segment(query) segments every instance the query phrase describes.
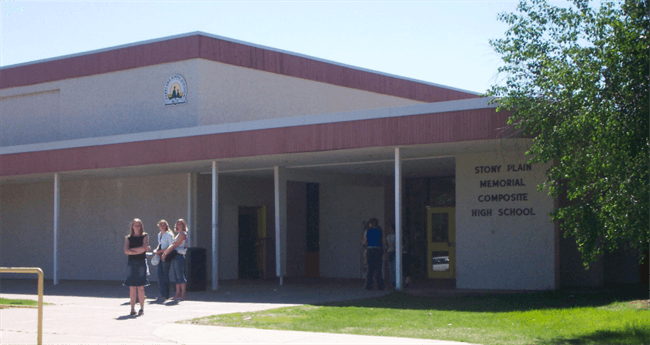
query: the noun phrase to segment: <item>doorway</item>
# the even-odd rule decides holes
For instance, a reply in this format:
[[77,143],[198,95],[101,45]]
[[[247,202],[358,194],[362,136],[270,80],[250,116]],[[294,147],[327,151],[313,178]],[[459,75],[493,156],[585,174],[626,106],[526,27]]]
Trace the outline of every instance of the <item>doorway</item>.
[[427,208],[427,242],[428,278],[441,279],[455,279],[455,208]]
[[266,232],[266,206],[252,207],[244,207],[240,206],[238,212],[238,273],[239,279],[258,279],[265,278],[266,274],[266,243],[267,239]]
[[[433,237],[430,228],[432,219],[429,211],[433,208],[450,208],[455,210],[455,198],[456,194],[455,187],[455,177],[450,176],[446,177],[426,177],[405,179],[404,227],[403,225],[404,234],[403,243],[405,247],[403,269],[405,275],[419,281],[430,280],[434,257],[443,265],[445,258],[439,258],[449,256],[447,252],[448,242],[439,242],[438,248],[443,250],[435,250],[429,246]],[[441,251],[444,253],[435,253],[433,257],[434,251]],[[455,221],[454,217],[450,218]]]

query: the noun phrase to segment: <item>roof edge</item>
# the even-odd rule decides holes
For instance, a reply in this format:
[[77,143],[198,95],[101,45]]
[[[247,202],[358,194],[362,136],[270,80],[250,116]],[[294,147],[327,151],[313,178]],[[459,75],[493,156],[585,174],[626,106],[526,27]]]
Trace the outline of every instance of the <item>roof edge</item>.
[[299,53],[289,51],[221,36],[199,31],[192,32],[141,41],[110,47],[83,52],[32,61],[5,66],[0,66],[0,72],[14,68],[40,64],[48,62],[57,61],[78,57],[138,46],[194,36],[202,36],[247,46],[302,58],[359,71],[412,82],[468,94],[478,96],[480,92],[471,91],[416,79],[350,65]]
[[88,138],[0,147],[0,155],[17,154],[31,152],[47,151],[74,148],[117,144],[206,135],[290,127],[334,123],[418,115],[494,108],[498,107],[494,98],[484,97],[479,98],[395,107],[368,109],[363,110],[272,119],[182,128],[158,131],[144,132]]

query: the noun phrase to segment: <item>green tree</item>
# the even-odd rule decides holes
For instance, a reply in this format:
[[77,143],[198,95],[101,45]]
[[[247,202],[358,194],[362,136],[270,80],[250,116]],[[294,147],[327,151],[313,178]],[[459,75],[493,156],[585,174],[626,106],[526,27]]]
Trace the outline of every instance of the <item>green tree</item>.
[[504,82],[488,89],[488,96],[498,97],[499,108],[514,112],[508,122],[508,135],[530,137],[534,139],[528,152],[531,163],[552,163],[546,174],[546,180],[538,189],[548,188],[549,194],[564,201],[550,216],[559,222],[565,237],[574,236],[585,265],[594,262],[602,254],[620,247],[646,249],[649,235],[649,165],[650,151],[648,119],[650,115],[649,96],[650,65],[648,31],[650,27],[650,15],[647,0],[592,3],[586,0],[575,0],[560,7],[551,5],[545,0],[521,0],[515,13],[501,13],[498,19],[510,25],[504,38],[489,41],[504,62],[498,73],[504,76]]

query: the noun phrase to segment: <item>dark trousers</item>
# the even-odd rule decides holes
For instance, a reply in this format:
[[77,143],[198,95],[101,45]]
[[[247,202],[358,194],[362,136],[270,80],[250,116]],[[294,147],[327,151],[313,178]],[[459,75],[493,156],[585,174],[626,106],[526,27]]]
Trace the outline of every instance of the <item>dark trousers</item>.
[[367,248],[368,273],[367,274],[366,289],[371,289],[373,284],[373,278],[376,275],[377,286],[379,290],[384,290],[384,284],[382,276],[382,265],[383,249],[379,248]]
[[161,297],[166,299],[170,297],[169,279],[169,275],[171,264],[171,262],[165,262],[161,261],[158,265],[158,286]]

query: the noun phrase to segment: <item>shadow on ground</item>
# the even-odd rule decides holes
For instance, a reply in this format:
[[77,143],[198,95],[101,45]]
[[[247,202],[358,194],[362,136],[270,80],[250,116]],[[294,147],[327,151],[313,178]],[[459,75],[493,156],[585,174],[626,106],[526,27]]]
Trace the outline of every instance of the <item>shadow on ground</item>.
[[[601,288],[577,288],[554,291],[535,292],[501,293],[481,291],[453,293],[443,293],[439,291],[414,291],[397,292],[375,298],[351,301],[328,303],[328,306],[382,308],[422,310],[445,310],[479,312],[505,312],[547,309],[560,309],[576,307],[598,307],[608,305],[614,302],[629,302],[641,300],[648,300],[648,286],[639,284],[612,286]],[[644,308],[650,308],[646,302]]]
[[[210,287],[203,291],[188,291],[186,301],[250,303],[307,304],[312,304],[377,297],[388,294],[388,291],[364,291],[363,286],[363,281],[359,279],[286,279],[283,285],[279,286],[279,280],[240,280],[220,281],[218,291],[212,291]],[[112,298],[128,298],[128,288],[122,285],[122,282],[110,281],[60,281],[58,285],[54,285],[52,280],[45,280],[44,292],[45,296],[66,296]],[[37,294],[37,285],[35,279],[2,279],[0,283],[0,293],[33,295]],[[144,289],[149,303],[160,303],[155,300],[158,296],[158,288],[155,282]]]
[[[507,293],[494,291],[462,290],[446,287],[417,287],[407,288],[404,292],[374,291],[365,291],[363,281],[359,279],[287,279],[281,287],[278,280],[242,280],[220,281],[218,291],[212,291],[209,286],[207,291],[188,291],[187,301],[246,303],[313,304],[378,308],[425,310],[444,310],[486,312],[501,312],[580,307],[596,307],[610,304],[617,301],[622,302],[648,299],[648,285],[624,285],[601,288],[579,288],[556,291]],[[63,296],[117,298],[128,298],[128,288],[116,281],[60,281],[59,285],[53,285],[51,280],[45,282],[44,292],[46,296]],[[0,293],[35,295],[37,291],[36,280],[20,279],[2,279],[0,283]],[[157,303],[158,289],[155,283],[145,289],[148,303]]]
[[541,345],[561,345],[565,344],[570,345],[605,344],[650,344],[650,332],[647,328],[639,327],[628,327],[621,332],[599,331],[581,337],[573,338],[555,338],[548,340],[541,340],[535,343]]

